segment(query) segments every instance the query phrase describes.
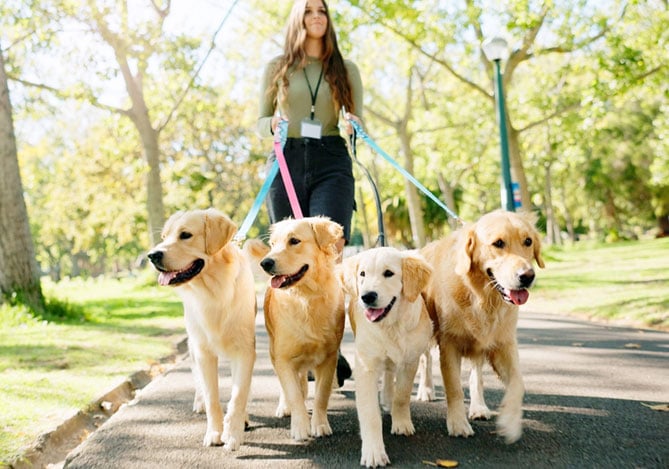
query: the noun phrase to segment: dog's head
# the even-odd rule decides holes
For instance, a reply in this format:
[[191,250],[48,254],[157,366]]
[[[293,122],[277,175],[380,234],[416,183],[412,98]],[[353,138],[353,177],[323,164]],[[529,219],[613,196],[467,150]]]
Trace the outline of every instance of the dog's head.
[[477,272],[488,278],[490,287],[496,288],[506,302],[518,305],[524,304],[529,296],[528,289],[534,284],[535,276],[532,262],[533,258],[539,267],[544,268],[544,263],[541,256],[541,240],[535,226],[537,216],[528,212],[515,213],[498,210],[482,216],[476,223],[465,228],[458,250],[458,257],[455,270],[458,275],[465,276]]
[[[360,305],[368,322],[377,323],[387,318],[391,322],[398,321],[402,302],[412,303],[419,299],[421,291],[427,286],[432,270],[425,260],[415,252],[401,251],[391,247],[381,247],[368,250],[344,259],[340,271],[344,288]],[[419,321],[417,317],[412,319]]]
[[323,269],[331,271],[338,256],[336,244],[343,236],[343,229],[339,224],[326,217],[310,217],[299,219],[287,219],[272,225],[270,233],[270,250],[260,263],[264,271],[271,276],[270,285],[274,288],[287,288],[298,284],[308,276],[316,282],[318,277],[324,273]]
[[206,267],[212,256],[220,251],[231,239],[236,231],[236,225],[223,213],[214,209],[185,211],[177,212],[168,219],[162,231],[162,241],[148,254],[148,258],[159,273],[158,281],[162,285],[176,286],[187,282],[199,275]]

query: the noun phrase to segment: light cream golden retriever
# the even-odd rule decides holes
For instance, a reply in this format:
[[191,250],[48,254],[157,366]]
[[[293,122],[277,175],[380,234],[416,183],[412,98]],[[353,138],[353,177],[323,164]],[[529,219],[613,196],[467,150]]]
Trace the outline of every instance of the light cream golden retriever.
[[[177,212],[168,219],[162,233],[162,241],[147,255],[159,273],[159,284],[174,286],[183,303],[185,321],[196,386],[193,408],[196,412],[206,411],[207,427],[203,444],[209,446],[224,444],[225,449],[237,450],[242,442],[246,417],[246,409],[255,358],[255,325],[256,303],[253,274],[247,257],[230,241],[236,231],[236,226],[226,215],[214,209]],[[226,357],[230,360],[232,379],[231,396],[224,419],[219,398],[218,355]]]
[[356,393],[356,404],[360,427],[362,446],[360,465],[371,467],[384,466],[390,463],[384,445],[378,395],[378,380],[385,373],[382,400],[383,404],[390,409],[392,419],[391,434],[411,435],[415,432],[410,413],[410,399],[414,380],[421,355],[428,349],[433,331],[433,326],[420,293],[427,285],[432,269],[417,252],[401,251],[391,247],[382,247],[364,251],[343,260],[341,271],[345,290],[350,295],[349,316],[355,336],[355,361],[354,374]]
[[506,389],[497,421],[498,432],[509,443],[517,441],[522,433],[522,405],[524,386],[519,367],[516,327],[518,318],[518,306],[526,302],[535,279],[533,260],[543,269],[544,265],[540,251],[540,238],[535,227],[536,217],[527,213],[515,213],[498,210],[482,216],[477,222],[467,226],[447,237],[426,246],[421,251],[435,271],[424,293],[428,309],[437,329],[441,369],[447,400],[447,426],[449,435],[467,437],[474,434],[464,407],[464,396],[460,378],[462,357],[470,358],[474,366],[470,380],[471,403],[469,413],[470,418],[488,418],[490,414],[483,398],[482,367],[485,360],[489,362],[504,384]]
[[[345,320],[344,295],[335,267],[339,255],[335,246],[344,234],[341,226],[325,217],[310,217],[296,220],[288,219],[272,224],[270,236],[270,249],[259,264],[271,278],[265,295],[264,306],[265,321],[270,341],[270,358],[281,385],[280,399],[276,412],[277,417],[291,416],[291,437],[296,440],[332,435],[332,431],[328,421],[327,410],[338,358],[338,351],[343,335]],[[315,392],[311,422],[304,402],[307,397],[307,375],[310,370],[315,374]]]

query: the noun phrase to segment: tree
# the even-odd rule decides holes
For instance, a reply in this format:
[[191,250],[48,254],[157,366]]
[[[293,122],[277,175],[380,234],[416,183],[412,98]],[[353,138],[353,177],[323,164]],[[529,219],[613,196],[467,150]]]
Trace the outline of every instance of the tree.
[[2,228],[0,232],[0,283],[1,303],[7,297],[13,297],[28,304],[37,311],[43,311],[44,301],[41,289],[39,271],[35,258],[34,249],[24,197],[18,161],[11,104],[5,67],[4,54],[0,45],[0,168],[0,224]]

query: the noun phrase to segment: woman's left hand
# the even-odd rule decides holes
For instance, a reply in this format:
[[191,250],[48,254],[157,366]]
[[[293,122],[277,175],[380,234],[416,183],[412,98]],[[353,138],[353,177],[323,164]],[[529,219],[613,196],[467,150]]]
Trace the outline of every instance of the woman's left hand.
[[353,128],[352,123],[348,122],[352,120],[357,122],[358,124],[362,125],[360,118],[353,114],[348,112],[344,114],[345,120],[345,130],[348,135],[352,135],[353,133]]

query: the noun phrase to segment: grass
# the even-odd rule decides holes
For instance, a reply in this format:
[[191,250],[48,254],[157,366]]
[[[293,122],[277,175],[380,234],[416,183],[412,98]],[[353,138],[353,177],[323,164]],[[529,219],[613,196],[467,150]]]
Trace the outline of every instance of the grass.
[[[0,306],[0,453],[0,467],[20,455],[23,447],[76,411],[85,407],[102,394],[134,372],[148,367],[157,359],[173,352],[174,342],[184,334],[181,304],[172,289],[155,287],[155,274],[147,273],[152,279],[67,281],[55,285],[45,281],[44,288],[54,314],[47,320],[36,318],[22,307]],[[669,239],[609,244],[578,243],[572,246],[546,248],[544,252],[546,268],[539,271],[538,280],[527,307],[533,311],[584,316],[588,318],[669,330]]]
[[579,243],[566,247],[552,247],[544,251],[546,268],[538,272],[538,280],[527,307],[533,311],[575,315],[594,320],[637,326],[669,330],[669,238],[630,242],[621,242],[613,244],[601,244]]
[[136,280],[67,281],[54,285],[45,281],[43,287],[51,305],[56,304],[58,310],[66,310],[69,314],[50,316],[48,320],[33,317],[22,307],[0,306],[0,432],[0,466],[7,464],[22,453],[22,448],[34,441],[39,434],[49,430],[76,411],[84,408],[94,400],[136,371],[148,368],[155,360],[173,352],[175,343],[184,333],[182,306],[172,289],[143,286]]

